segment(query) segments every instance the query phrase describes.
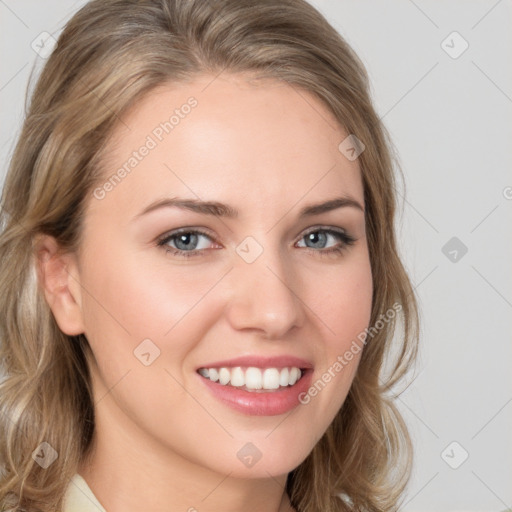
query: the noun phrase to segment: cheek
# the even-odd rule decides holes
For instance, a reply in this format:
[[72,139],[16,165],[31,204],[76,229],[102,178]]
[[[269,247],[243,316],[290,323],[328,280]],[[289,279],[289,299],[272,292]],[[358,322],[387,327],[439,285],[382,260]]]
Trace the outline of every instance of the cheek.
[[210,325],[208,320],[214,316],[212,308],[205,312],[202,301],[218,280],[218,272],[211,270],[202,272],[176,264],[171,265],[164,255],[156,257],[154,253],[145,255],[127,251],[115,251],[116,243],[111,243],[107,250],[97,252],[94,258],[89,258],[84,275],[84,288],[88,290],[84,298],[84,308],[86,335],[101,359],[116,359],[119,372],[136,361],[133,352],[144,340],[150,339],[162,354],[172,350],[172,361],[178,364]]
[[361,256],[355,257],[346,263],[316,279],[314,283],[310,283],[310,290],[308,294],[314,304],[312,308],[324,324],[323,330],[326,334],[329,350],[341,350],[361,333],[368,326],[371,316],[373,288],[371,266],[366,252]]
[[330,273],[319,275],[315,283],[309,283],[309,296],[312,304],[311,309],[315,312],[317,329],[323,333],[321,346],[317,348],[317,359],[321,363],[317,366],[316,377],[305,400],[312,400],[325,411],[322,420],[322,429],[328,425],[344,402],[356,373],[364,346],[360,336],[370,324],[372,306],[373,283],[370,263],[366,251],[364,256],[359,255],[336,268]]

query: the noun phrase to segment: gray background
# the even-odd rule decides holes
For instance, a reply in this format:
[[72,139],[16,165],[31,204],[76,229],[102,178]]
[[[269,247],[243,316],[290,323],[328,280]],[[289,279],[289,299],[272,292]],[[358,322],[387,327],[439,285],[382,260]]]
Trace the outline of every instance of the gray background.
[[[422,349],[418,373],[398,403],[411,429],[416,449],[416,462],[405,505],[404,512],[499,511],[512,506],[512,376],[511,372],[512,266],[512,0],[453,1],[413,0],[311,0],[355,49],[367,67],[371,79],[376,109],[392,134],[406,178],[405,198],[397,223],[402,255],[420,299],[422,322]],[[44,30],[57,38],[65,21],[85,1],[0,0],[0,152],[2,180],[22,120],[25,90],[31,68],[39,69],[44,61],[31,47],[32,41]],[[455,236],[454,246],[443,247]],[[467,246],[467,253],[462,255],[461,244]]]

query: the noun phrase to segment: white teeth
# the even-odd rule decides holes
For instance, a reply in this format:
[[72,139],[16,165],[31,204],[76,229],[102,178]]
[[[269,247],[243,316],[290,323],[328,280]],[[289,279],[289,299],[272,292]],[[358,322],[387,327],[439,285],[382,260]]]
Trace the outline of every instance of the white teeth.
[[201,368],[199,371],[200,374],[204,377],[209,378],[209,370],[205,368]]
[[263,377],[263,389],[278,389],[279,385],[280,375],[278,370],[274,368],[269,368],[264,370]]
[[231,376],[230,383],[232,386],[239,387],[243,386],[245,383],[244,378],[244,374],[241,368],[242,367],[235,367],[231,372]]
[[298,368],[294,367],[292,367],[290,371],[289,380],[289,384],[292,385],[299,379],[300,375],[300,371]]
[[245,385],[250,389],[262,389],[262,374],[260,368],[250,367],[246,370],[245,377]]
[[285,368],[281,370],[280,374],[279,385],[282,386],[287,386],[289,383],[289,372],[288,368]]
[[226,368],[220,368],[219,373],[219,383],[223,385],[225,385],[229,383],[231,375],[229,370]]
[[222,385],[230,385],[236,387],[244,387],[249,390],[275,390],[280,387],[293,386],[301,377],[301,371],[298,367],[284,368],[280,369],[274,368],[267,368],[263,370],[256,367],[248,367],[245,371],[240,367],[229,368],[225,367],[219,368],[203,368],[199,369],[200,375],[214,382],[218,382]]

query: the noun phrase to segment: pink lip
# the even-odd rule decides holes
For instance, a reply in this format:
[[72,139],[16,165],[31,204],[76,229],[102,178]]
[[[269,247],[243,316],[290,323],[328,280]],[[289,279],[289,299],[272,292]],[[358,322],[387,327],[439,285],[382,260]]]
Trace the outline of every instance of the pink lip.
[[301,369],[312,369],[313,365],[307,361],[293,356],[284,355],[282,356],[267,357],[261,356],[242,356],[237,358],[209,363],[203,365],[197,368],[209,368],[232,367],[246,367],[269,368],[274,368],[297,367]]
[[[283,414],[295,408],[301,403],[300,398],[306,394],[311,384],[313,372],[313,369],[308,369],[303,372],[302,377],[292,386],[284,387],[276,390],[265,392],[252,392],[228,385],[222,385],[218,382],[214,382],[198,374],[198,376],[216,398],[233,409],[246,415],[259,416],[270,416]],[[291,366],[298,366],[294,364]]]

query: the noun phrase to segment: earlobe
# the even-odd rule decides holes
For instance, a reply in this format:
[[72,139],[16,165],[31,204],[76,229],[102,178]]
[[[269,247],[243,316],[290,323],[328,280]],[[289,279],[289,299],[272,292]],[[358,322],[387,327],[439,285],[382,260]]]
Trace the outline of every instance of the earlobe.
[[42,291],[60,329],[66,334],[71,336],[84,333],[84,327],[82,311],[82,301],[80,279],[75,254],[62,252],[54,237],[47,235],[38,235],[34,245],[34,251],[39,287]]

